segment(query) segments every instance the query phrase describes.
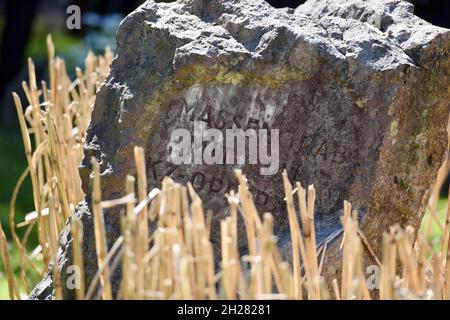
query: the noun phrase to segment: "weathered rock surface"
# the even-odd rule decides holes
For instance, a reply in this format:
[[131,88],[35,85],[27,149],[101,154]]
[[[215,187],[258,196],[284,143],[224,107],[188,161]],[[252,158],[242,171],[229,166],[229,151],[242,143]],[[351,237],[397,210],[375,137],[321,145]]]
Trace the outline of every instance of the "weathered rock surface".
[[[262,0],[186,0],[168,4],[148,1],[124,20],[117,33],[117,57],[113,62],[111,74],[97,96],[83,170],[85,192],[89,194],[89,158],[94,155],[101,161],[103,176],[103,197],[109,199],[123,196],[125,174],[134,173],[133,146],[145,146],[150,188],[158,186],[163,176],[168,175],[180,183],[191,181],[204,201],[205,208],[213,210],[215,222],[228,213],[224,193],[236,187],[233,170],[240,167],[248,177],[259,211],[273,211],[281,243],[287,239],[288,223],[284,206],[281,170],[286,168],[291,180],[300,181],[303,185],[314,184],[317,190],[316,220],[319,241],[340,227],[339,213],[345,199],[363,214],[363,230],[378,255],[382,232],[395,222],[418,226],[427,190],[433,182],[444,157],[450,90],[450,31],[432,25],[413,15],[413,6],[407,2],[394,0],[311,0],[296,9],[275,9]],[[173,165],[169,160],[169,145],[172,132],[179,127],[193,131],[193,120],[202,120],[204,128],[228,129],[233,128],[279,129],[279,169],[275,175],[261,175],[261,165]],[[88,279],[96,272],[94,237],[92,232],[85,235],[85,257]],[[111,242],[119,233],[119,212],[111,211],[104,214]],[[70,260],[70,235],[66,234],[63,239],[61,259],[63,272]],[[89,207],[84,203],[76,213],[87,229],[92,228]],[[32,298],[44,298],[51,291],[43,284],[32,293]],[[212,241],[218,242],[218,228],[213,228]]]

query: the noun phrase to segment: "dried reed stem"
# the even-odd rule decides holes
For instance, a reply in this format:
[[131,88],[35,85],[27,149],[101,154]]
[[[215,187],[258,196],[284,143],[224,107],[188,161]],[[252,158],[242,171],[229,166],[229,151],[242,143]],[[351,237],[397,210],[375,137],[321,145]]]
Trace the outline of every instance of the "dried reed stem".
[[93,157],[91,161],[93,172],[92,202],[92,207],[94,219],[94,227],[98,268],[100,271],[100,283],[102,287],[102,297],[104,300],[108,300],[112,299],[112,293],[111,288],[109,268],[105,261],[108,249],[103,211],[101,205],[101,194],[100,171],[99,165],[96,159]]

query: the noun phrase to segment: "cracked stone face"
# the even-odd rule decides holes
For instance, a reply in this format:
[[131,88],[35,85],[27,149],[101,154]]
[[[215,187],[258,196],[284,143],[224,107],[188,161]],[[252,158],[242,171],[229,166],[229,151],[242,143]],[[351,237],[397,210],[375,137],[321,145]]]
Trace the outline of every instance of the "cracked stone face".
[[[212,241],[219,244],[217,221],[228,213],[224,193],[237,188],[233,170],[240,167],[247,176],[260,214],[269,210],[274,214],[281,245],[289,248],[288,222],[284,204],[281,171],[286,169],[291,180],[314,185],[317,191],[316,218],[318,242],[340,228],[339,216],[344,200],[349,200],[363,216],[362,228],[377,254],[380,247],[382,232],[395,223],[418,225],[426,192],[433,182],[444,156],[449,103],[450,31],[434,26],[414,16],[412,4],[395,0],[311,0],[295,9],[275,9],[262,0],[181,0],[173,3],[146,2],[122,22],[117,33],[117,58],[113,61],[111,74],[97,95],[82,170],[85,193],[89,194],[89,158],[94,155],[101,161],[104,199],[123,196],[125,174],[134,174],[133,146],[145,146],[150,189],[159,185],[164,174],[181,183],[191,182],[203,200],[205,208],[214,213]],[[261,175],[262,164],[175,164],[170,161],[170,144],[174,130],[185,129],[194,136],[196,120],[201,124],[201,130],[216,129],[225,135],[227,129],[279,130],[278,168],[274,175]],[[111,210],[105,213],[109,241],[119,236],[120,212]],[[94,239],[92,234],[85,238],[85,261],[95,261]],[[76,214],[87,227],[92,224],[88,204],[78,207]],[[70,234],[62,245],[61,261],[70,261]],[[88,277],[96,272],[96,263],[86,265]],[[37,287],[34,296],[49,292]]]

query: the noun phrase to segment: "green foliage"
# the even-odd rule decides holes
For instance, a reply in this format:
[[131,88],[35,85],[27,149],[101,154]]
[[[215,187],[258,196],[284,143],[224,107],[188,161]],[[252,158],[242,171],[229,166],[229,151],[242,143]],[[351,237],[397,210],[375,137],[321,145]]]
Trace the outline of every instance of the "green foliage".
[[[428,233],[428,241],[434,245],[434,250],[440,250],[441,246],[442,232],[440,226],[445,227],[445,223],[447,211],[447,203],[448,203],[446,198],[441,198],[438,202],[436,213],[437,220],[432,216],[428,210],[422,220],[421,226],[421,230],[422,234],[427,235]],[[428,232],[428,224],[430,224]]]
[[[15,283],[19,285],[20,289],[20,293],[24,295],[24,298],[26,298],[26,292],[21,281],[20,276],[19,264],[20,262],[19,251],[11,245],[10,248],[10,254],[11,262],[13,266],[14,270],[14,277]],[[0,260],[0,300],[9,300],[9,292],[7,280],[4,271],[4,267]],[[37,284],[41,279],[41,278],[36,272],[29,268],[27,271],[27,280],[31,287]],[[43,266],[42,262],[39,262],[35,260],[34,261],[41,269]]]
[[[46,58],[47,52],[46,38],[49,31],[38,25],[36,25],[33,30],[31,37],[26,50],[26,57],[33,57],[33,59]],[[67,53],[74,46],[78,45],[82,42],[82,38],[73,35],[69,33],[64,30],[60,31],[54,31],[51,33],[55,47],[59,49],[59,53]]]
[[[9,226],[9,204],[15,185],[27,166],[26,158],[23,149],[22,139],[18,128],[12,127],[0,127],[0,187],[0,219],[7,238],[11,241],[11,234]],[[16,223],[23,221],[26,213],[33,211],[33,201],[31,184],[28,178],[19,192],[15,208],[16,212]],[[4,268],[0,260],[0,299],[4,299],[8,298],[8,288],[5,276],[3,272]],[[19,278],[19,253],[15,246],[11,246],[10,253],[15,272],[17,282]],[[33,250],[37,243],[36,233],[31,235],[29,251]],[[30,271],[31,283],[36,283],[39,279],[35,273]]]
[[[13,191],[17,182],[27,166],[26,158],[23,149],[22,139],[17,128],[11,127],[0,127],[0,151],[1,149],[0,158],[0,219],[6,235],[11,240],[11,235],[9,227],[9,205]],[[33,210],[33,201],[31,184],[28,178],[19,192],[15,208],[16,212],[16,222],[23,221],[25,214]],[[36,244],[35,240],[30,243]]]

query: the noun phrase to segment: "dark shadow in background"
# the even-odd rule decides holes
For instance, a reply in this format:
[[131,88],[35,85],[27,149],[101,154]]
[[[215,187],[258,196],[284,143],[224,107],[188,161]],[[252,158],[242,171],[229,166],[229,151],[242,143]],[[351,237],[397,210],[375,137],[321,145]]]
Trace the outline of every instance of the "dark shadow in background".
[[28,40],[30,35],[34,17],[38,6],[39,1],[19,0],[6,0],[4,3],[5,16],[4,14],[4,27],[2,33],[0,51],[0,101],[1,101],[7,87],[12,78],[13,80],[21,67],[24,61],[24,55]]
[[[0,55],[0,103],[0,125],[5,123],[3,108],[12,108],[12,98],[8,99],[10,88],[17,88],[17,85],[11,86],[12,81],[17,81],[18,73],[22,70],[23,66],[26,62],[25,52],[31,37],[34,20],[37,14],[41,14],[45,15],[45,12],[39,12],[40,6],[44,4],[48,6],[52,4],[60,10],[62,16],[66,16],[66,8],[70,5],[78,5],[81,9],[82,13],[89,12],[93,12],[101,15],[119,13],[124,16],[131,12],[143,2],[143,0],[66,0],[59,1],[51,0],[0,0],[0,12],[2,12],[3,24],[3,29],[1,30]],[[66,31],[83,38],[83,27],[81,30]],[[4,101],[10,102],[10,105]]]
[[[450,28],[450,0],[414,0],[408,1],[413,3],[415,8],[414,13],[418,16],[427,21],[435,25],[447,28]],[[273,6],[277,8],[281,8],[285,7],[296,8],[301,4],[307,1],[304,0],[265,0]]]

